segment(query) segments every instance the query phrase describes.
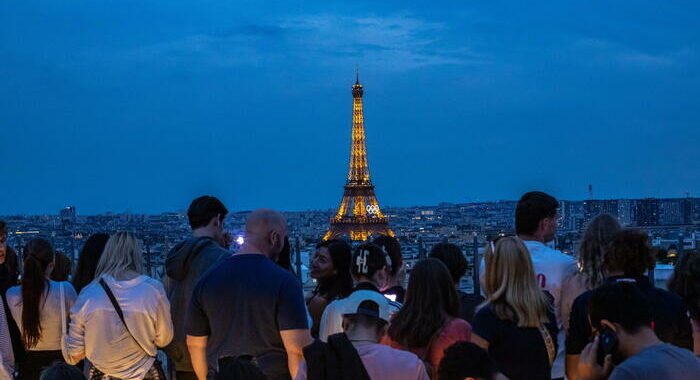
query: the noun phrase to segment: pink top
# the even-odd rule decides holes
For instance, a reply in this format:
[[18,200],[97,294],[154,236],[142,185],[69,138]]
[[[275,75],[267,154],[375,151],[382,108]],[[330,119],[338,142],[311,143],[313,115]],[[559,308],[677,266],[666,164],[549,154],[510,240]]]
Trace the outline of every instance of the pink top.
[[462,341],[469,341],[471,336],[471,327],[469,323],[459,318],[456,318],[447,323],[434,341],[430,350],[426,357],[426,347],[411,349],[407,349],[391,339],[388,335],[382,338],[381,343],[396,348],[409,351],[415,354],[420,358],[425,358],[430,362],[433,368],[433,379],[437,379],[437,372],[440,362],[444,355],[444,351],[455,343]]
[[[423,363],[416,355],[406,351],[398,350],[382,344],[368,344],[356,346],[360,358],[371,379],[392,380],[430,380],[426,371]],[[299,370],[294,380],[307,380],[307,371],[306,362],[302,362]]]

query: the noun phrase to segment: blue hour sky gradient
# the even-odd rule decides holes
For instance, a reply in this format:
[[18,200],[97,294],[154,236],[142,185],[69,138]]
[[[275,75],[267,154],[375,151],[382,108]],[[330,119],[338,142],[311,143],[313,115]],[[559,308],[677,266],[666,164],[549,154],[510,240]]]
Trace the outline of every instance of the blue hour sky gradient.
[[589,183],[599,198],[700,195],[700,1],[351,1],[210,1],[0,0],[0,214],[56,213],[63,205],[77,205],[80,215],[125,210],[145,214],[186,208],[191,198],[205,193],[219,196],[233,210],[271,207],[286,210],[337,208],[347,171],[351,116],[351,86],[356,63],[365,89],[365,116],[370,167],[380,204],[400,206],[517,198],[524,190],[543,189],[562,199],[585,199]]

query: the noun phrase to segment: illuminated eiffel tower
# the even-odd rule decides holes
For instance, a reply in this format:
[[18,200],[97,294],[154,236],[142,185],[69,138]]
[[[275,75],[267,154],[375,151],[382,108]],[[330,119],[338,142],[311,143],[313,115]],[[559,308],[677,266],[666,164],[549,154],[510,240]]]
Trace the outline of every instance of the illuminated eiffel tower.
[[393,231],[389,228],[388,219],[382,213],[374,192],[374,186],[371,181],[370,176],[366,148],[362,98],[363,94],[363,87],[359,82],[359,73],[356,71],[356,83],[352,86],[353,104],[352,137],[350,156],[350,162],[348,176],[340,206],[336,214],[330,221],[330,228],[324,236],[324,240],[341,237],[346,235],[352,240],[366,241],[371,235],[385,235],[394,236]]

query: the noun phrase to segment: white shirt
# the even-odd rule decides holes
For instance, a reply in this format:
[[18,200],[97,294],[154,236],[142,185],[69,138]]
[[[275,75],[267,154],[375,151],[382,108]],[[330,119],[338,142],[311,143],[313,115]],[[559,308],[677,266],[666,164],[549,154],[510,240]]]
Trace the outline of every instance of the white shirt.
[[12,374],[14,371],[14,356],[12,344],[10,336],[2,298],[0,298],[0,359],[1,363],[0,368],[0,380],[12,379]]
[[[77,296],[75,290],[69,282],[58,282],[49,280],[48,285],[48,291],[45,298],[40,298],[40,314],[41,336],[39,341],[35,346],[30,348],[31,351],[53,351],[61,349],[61,326],[62,320],[61,316],[60,293],[59,286],[63,286],[64,290],[65,314],[64,320],[68,321],[68,312],[75,301]],[[8,289],[6,296],[11,313],[20,331],[22,331],[22,313],[23,307],[22,303],[21,286],[16,286]]]
[[78,357],[84,354],[96,368],[110,376],[126,380],[141,380],[154,363],[157,349],[166,345],[173,339],[173,328],[170,311],[170,306],[162,284],[147,276],[141,275],[133,279],[119,282],[109,275],[103,277],[113,293],[124,314],[124,318],[133,337],[129,333],[125,328],[105,291],[99,283],[97,279],[83,289],[71,311],[71,317],[65,352],[72,357]]
[[[325,308],[320,322],[319,333],[319,339],[326,343],[328,336],[343,332],[342,324],[344,311],[347,309],[344,304],[348,302],[347,298],[333,301]],[[356,290],[351,295],[351,297],[375,301],[380,305],[380,309],[385,306],[390,310],[389,315],[390,316],[397,312],[402,307],[400,303],[390,300],[380,293],[373,290]]]

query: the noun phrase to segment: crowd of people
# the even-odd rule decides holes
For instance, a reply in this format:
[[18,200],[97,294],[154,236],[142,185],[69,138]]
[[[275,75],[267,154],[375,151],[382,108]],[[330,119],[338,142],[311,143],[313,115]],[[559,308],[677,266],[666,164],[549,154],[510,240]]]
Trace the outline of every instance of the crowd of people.
[[646,274],[655,267],[654,253],[646,232],[622,228],[612,216],[600,215],[588,224],[575,258],[552,248],[558,222],[558,201],[546,193],[525,193],[516,206],[514,235],[500,235],[487,243],[480,267],[482,295],[461,292],[458,284],[470,267],[458,246],[445,242],[433,246],[428,257],[407,268],[397,238],[382,236],[352,248],[345,240],[320,241],[310,261],[309,275],[316,285],[307,295],[290,268],[287,222],[281,213],[267,209],[254,210],[247,218],[244,243],[235,254],[230,251],[231,237],[224,228],[227,207],[215,197],[203,196],[192,201],[187,214],[192,234],[166,254],[166,275],[162,282],[145,275],[142,250],[134,233],[92,234],[82,249],[74,273],[70,262],[53,248],[49,240],[38,237],[25,244],[21,269],[15,252],[6,244],[7,225],[0,223],[0,379],[55,380],[93,379],[200,380],[329,380],[334,379],[385,380],[560,380],[700,379],[700,254],[685,254],[678,263],[666,290],[656,287]]

